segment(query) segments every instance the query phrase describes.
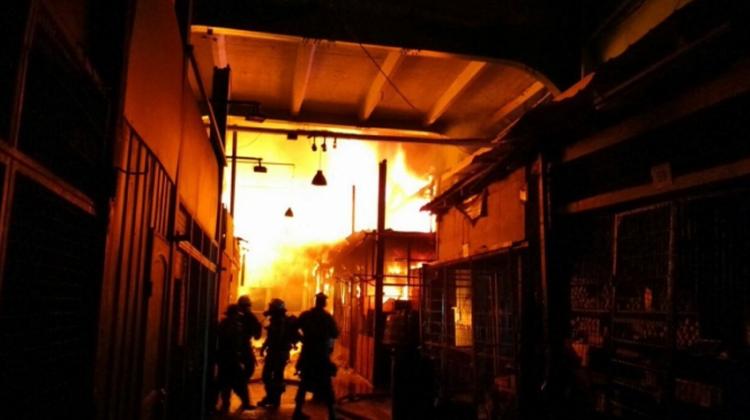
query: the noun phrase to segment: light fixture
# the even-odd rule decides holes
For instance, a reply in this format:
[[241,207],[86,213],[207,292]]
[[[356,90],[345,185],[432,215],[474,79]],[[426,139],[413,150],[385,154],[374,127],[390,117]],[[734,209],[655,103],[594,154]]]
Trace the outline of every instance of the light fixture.
[[318,151],[317,150],[317,146],[316,141],[317,140],[313,139],[313,143],[311,149],[314,152]]
[[244,116],[245,120],[255,122],[264,122],[266,118],[265,114],[262,112],[260,103],[255,101],[248,101],[246,102],[235,102],[238,104],[241,111]]
[[318,169],[312,181],[312,185],[319,186],[325,186],[327,185],[327,181],[324,175],[323,174],[322,170]]
[[288,132],[287,135],[287,140],[289,140],[294,141],[298,139],[298,135],[297,132]]
[[333,143],[333,148],[336,149],[337,147],[337,138],[334,138]]
[[285,217],[289,218],[293,218],[294,216],[293,210],[292,210],[290,206],[286,211],[284,215]]
[[253,172],[258,173],[267,173],[267,167],[262,165],[262,164],[259,160],[258,164],[253,167]]
[[327,147],[326,140],[325,138],[321,146],[322,153],[323,152],[327,152]]
[[[312,180],[312,185],[317,186],[325,186],[327,185],[327,181],[322,171],[322,152],[319,152],[319,156],[318,169]],[[322,144],[325,144],[325,140],[324,138],[324,143]]]

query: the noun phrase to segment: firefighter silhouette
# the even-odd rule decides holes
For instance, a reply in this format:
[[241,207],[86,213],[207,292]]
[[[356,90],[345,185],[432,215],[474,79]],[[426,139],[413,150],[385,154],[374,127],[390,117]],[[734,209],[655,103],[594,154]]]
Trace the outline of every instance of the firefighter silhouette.
[[239,308],[241,325],[240,354],[242,369],[242,376],[243,386],[239,396],[242,402],[242,409],[249,410],[256,408],[251,403],[247,384],[255,371],[256,361],[252,346],[252,339],[259,339],[262,332],[262,326],[251,310],[251,302],[248,296],[244,295],[238,299],[237,307]]
[[242,336],[242,325],[241,314],[237,305],[229,305],[225,312],[225,316],[220,322],[218,326],[218,340],[217,353],[218,371],[217,384],[220,391],[222,404],[221,411],[227,413],[230,407],[230,400],[232,389],[242,399],[243,395],[247,395],[247,386],[243,379]]
[[259,404],[266,407],[277,408],[280,403],[281,395],[285,390],[284,371],[288,361],[290,351],[300,339],[297,329],[297,318],[286,315],[286,309],[284,301],[280,299],[273,299],[264,314],[269,320],[269,324],[266,328],[267,334],[260,353],[264,356],[264,362],[262,376],[266,394]]
[[334,401],[334,393],[332,383],[332,378],[336,373],[336,367],[330,359],[334,341],[339,335],[339,330],[333,317],[324,309],[327,302],[327,296],[322,293],[317,293],[315,301],[315,306],[301,314],[298,320],[299,329],[302,333],[302,349],[297,363],[297,367],[301,380],[295,399],[295,408],[293,419],[301,419],[308,418],[302,411],[306,392],[312,392],[327,404],[330,419],[335,418]]

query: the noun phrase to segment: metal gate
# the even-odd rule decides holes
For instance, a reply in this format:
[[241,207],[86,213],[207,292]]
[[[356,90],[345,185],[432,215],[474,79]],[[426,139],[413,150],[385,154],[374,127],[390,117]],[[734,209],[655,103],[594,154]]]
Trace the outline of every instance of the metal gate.
[[440,396],[444,399],[478,402],[491,398],[490,394],[500,391],[516,395],[519,370],[518,352],[520,325],[520,303],[521,259],[524,251],[512,249],[497,253],[491,256],[458,262],[427,266],[423,270],[423,286],[421,306],[421,331],[424,348],[436,362]]

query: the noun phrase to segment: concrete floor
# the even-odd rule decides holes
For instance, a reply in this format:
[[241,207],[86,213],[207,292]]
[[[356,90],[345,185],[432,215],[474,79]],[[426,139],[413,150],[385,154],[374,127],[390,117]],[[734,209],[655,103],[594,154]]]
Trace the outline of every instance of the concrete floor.
[[[373,395],[368,383],[354,372],[341,367],[333,381],[337,400],[337,418],[343,420],[351,419],[362,420],[391,420],[390,401],[385,395],[377,398]],[[285,377],[288,381],[286,391],[282,396],[281,406],[277,409],[267,409],[259,407],[254,410],[246,411],[240,411],[240,400],[236,395],[232,394],[230,413],[226,415],[217,414],[210,418],[213,420],[280,419],[291,419],[294,408],[294,400],[297,390],[296,382],[298,378],[294,375],[294,361],[290,361],[285,372]],[[305,414],[309,415],[312,420],[323,420],[328,419],[328,414],[325,406],[311,401],[312,394],[308,394],[304,409]],[[260,377],[262,370],[261,360],[250,383],[251,402],[255,404],[262,399],[265,393]]]

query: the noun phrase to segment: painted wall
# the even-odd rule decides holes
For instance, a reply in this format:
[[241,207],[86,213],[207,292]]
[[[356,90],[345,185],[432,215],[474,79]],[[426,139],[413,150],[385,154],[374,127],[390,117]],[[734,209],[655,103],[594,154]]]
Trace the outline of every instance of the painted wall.
[[[203,359],[208,318],[200,315],[214,310],[215,277],[209,262],[201,266],[194,258],[183,267],[179,258],[187,254],[174,252],[176,245],[166,222],[158,229],[151,214],[165,214],[164,221],[176,213],[174,205],[182,206],[210,238],[215,237],[219,206],[220,166],[202,121],[197,97],[189,85],[185,52],[172,2],[164,0],[137,0],[127,63],[122,130],[116,149],[115,165],[119,168],[116,193],[112,201],[101,309],[97,391],[99,417],[112,419],[151,418],[202,418],[203,401],[195,398],[205,386],[205,371],[201,368],[178,372],[180,357],[190,357],[194,366],[200,366]],[[175,321],[189,311],[194,316],[187,328]],[[187,339],[176,339],[177,334],[166,334],[179,329]],[[173,201],[166,191],[176,191],[177,199]],[[208,246],[195,251],[206,257]],[[195,351],[177,351],[183,345]],[[161,388],[169,390],[165,401]],[[189,279],[184,283],[177,280],[181,276]],[[190,294],[191,302],[183,298]],[[176,271],[187,266],[190,270]]]
[[182,147],[180,151],[178,176],[177,181],[179,197],[183,204],[198,222],[204,231],[212,237],[215,236],[219,195],[218,191],[219,183],[219,165],[203,124],[196,100],[187,81],[183,88],[183,108]]
[[124,114],[126,118],[161,161],[172,179],[176,179],[179,149],[182,130],[182,112],[185,77],[184,73],[185,69],[182,43],[172,2],[155,0],[139,0],[137,5],[128,61]]
[[488,186],[487,209],[487,216],[480,218],[473,226],[469,219],[454,207],[438,219],[438,261],[447,261],[496,250],[510,246],[514,242],[525,240],[525,207],[519,193],[526,190],[525,170],[522,168],[517,170],[504,179]]
[[185,58],[176,17],[171,2],[154,0],[142,0],[138,2],[129,56],[125,102],[125,117],[159,159],[173,180],[177,180],[179,197],[205,231],[213,237],[216,228],[218,193],[218,164],[203,125],[197,99],[189,85]]

